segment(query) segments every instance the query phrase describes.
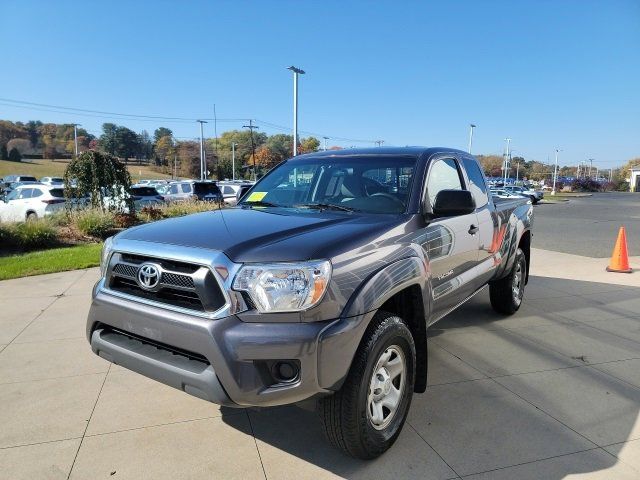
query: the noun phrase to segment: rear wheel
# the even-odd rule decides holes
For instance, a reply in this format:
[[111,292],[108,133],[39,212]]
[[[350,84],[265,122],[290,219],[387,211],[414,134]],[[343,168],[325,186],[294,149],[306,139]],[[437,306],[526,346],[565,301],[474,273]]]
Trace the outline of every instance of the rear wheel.
[[516,252],[514,264],[510,273],[506,277],[490,283],[490,298],[491,304],[494,310],[500,313],[510,315],[516,312],[520,307],[524,292],[526,277],[526,258],[523,251],[518,248]]
[[26,216],[26,220],[29,221],[33,221],[37,220],[38,217],[36,213],[34,212],[28,212]]
[[354,457],[364,459],[372,459],[380,455],[393,445],[403,426],[410,406],[415,380],[415,345],[410,331],[401,318],[387,312],[378,312],[372,321],[359,347],[347,377],[340,391],[319,401],[318,407],[325,434],[331,444]]

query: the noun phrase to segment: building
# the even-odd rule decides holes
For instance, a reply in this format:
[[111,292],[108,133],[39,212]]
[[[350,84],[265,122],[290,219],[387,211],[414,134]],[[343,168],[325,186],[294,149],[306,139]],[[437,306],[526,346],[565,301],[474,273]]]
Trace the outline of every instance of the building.
[[631,167],[630,180],[630,190],[633,192],[640,192],[640,167],[633,167],[632,169]]

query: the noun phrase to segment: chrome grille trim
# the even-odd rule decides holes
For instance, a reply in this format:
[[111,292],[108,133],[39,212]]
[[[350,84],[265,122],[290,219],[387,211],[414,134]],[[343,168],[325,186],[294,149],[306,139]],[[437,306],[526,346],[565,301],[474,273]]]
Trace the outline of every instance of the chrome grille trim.
[[[130,301],[185,314],[210,319],[223,318],[249,309],[241,294],[231,289],[232,280],[242,265],[231,262],[222,252],[197,248],[130,240],[123,240],[116,237],[106,271],[98,285],[98,291]],[[157,301],[151,298],[146,298],[110,288],[113,278],[119,277],[125,280],[135,282],[142,258],[156,264],[174,265],[180,272],[162,267],[162,273],[189,277],[190,281],[170,276],[161,281],[159,289],[163,286],[169,287],[173,290],[181,290],[192,296],[196,291],[204,301],[204,308],[199,310]],[[211,304],[211,290],[218,290],[223,299],[218,298],[223,305]],[[115,267],[119,264],[124,264],[136,268],[134,277],[133,270],[127,267]],[[136,262],[123,262],[123,256]],[[185,271],[186,266],[194,267]],[[192,274],[184,273],[193,270]],[[192,280],[194,287],[190,286]]]

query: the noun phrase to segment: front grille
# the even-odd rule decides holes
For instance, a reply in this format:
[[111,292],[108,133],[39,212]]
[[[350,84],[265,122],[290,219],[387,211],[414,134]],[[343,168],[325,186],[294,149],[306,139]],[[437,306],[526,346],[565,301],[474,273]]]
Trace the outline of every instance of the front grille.
[[[112,257],[108,274],[107,283],[109,289],[124,294],[146,300],[203,313],[213,312],[223,307],[226,301],[220,285],[211,270],[206,267],[192,264],[136,255],[115,253]],[[151,290],[143,289],[138,282],[138,273],[141,265],[148,261],[161,269],[159,285]]]

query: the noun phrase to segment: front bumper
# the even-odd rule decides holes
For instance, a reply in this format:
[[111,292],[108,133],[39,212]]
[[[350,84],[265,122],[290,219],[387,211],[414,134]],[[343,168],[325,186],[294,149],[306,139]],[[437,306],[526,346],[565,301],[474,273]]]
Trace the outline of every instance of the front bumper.
[[[211,402],[229,406],[271,406],[297,402],[321,393],[328,393],[341,384],[347,373],[368,316],[351,317],[347,319],[308,323],[244,322],[234,315],[219,319],[208,319],[138,303],[111,295],[96,288],[87,323],[87,336],[95,353],[112,362]],[[274,383],[265,378],[263,364],[278,360],[296,361],[301,371],[295,381]]]

